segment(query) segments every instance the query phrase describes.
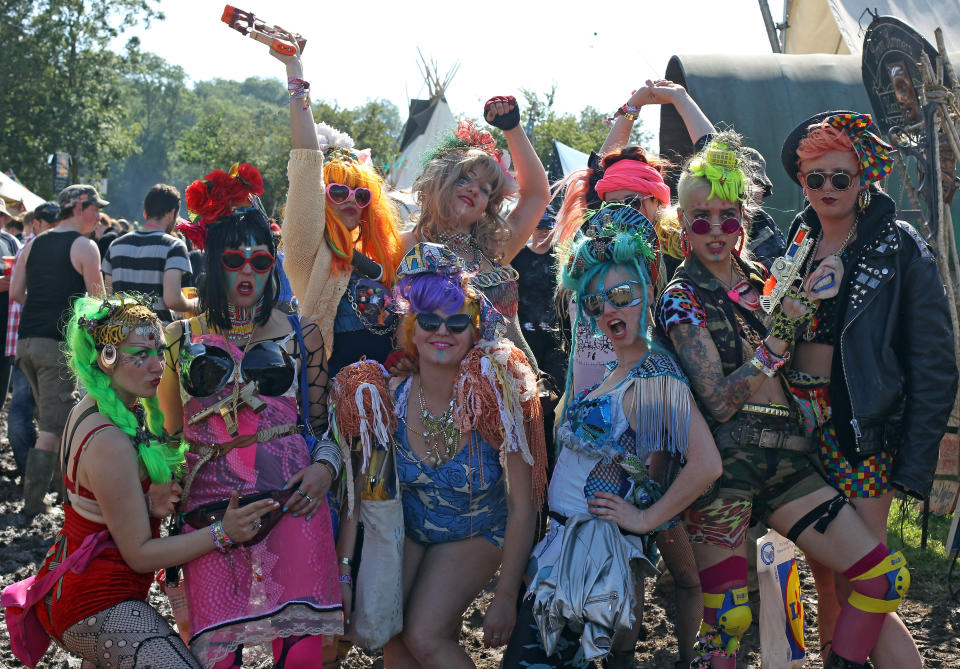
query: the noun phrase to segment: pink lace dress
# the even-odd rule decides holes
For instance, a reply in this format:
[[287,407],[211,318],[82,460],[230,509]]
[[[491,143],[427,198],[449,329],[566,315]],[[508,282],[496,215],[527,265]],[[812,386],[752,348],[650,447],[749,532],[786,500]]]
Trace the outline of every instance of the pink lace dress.
[[[310,520],[286,514],[260,543],[206,554],[184,565],[185,590],[189,609],[192,653],[207,668],[244,646],[244,663],[270,658],[270,640],[293,636],[343,634],[343,616],[330,511],[325,502]],[[291,476],[312,462],[304,438],[296,432],[232,450],[203,464],[191,483],[186,510],[227,499],[235,489],[241,496],[282,489]],[[239,434],[263,433],[273,427],[283,431],[297,423],[296,381],[281,397],[260,396],[268,405],[259,415],[244,405],[238,413]],[[184,407],[184,436],[191,445],[208,445],[231,441],[223,419],[216,414],[190,427],[188,419],[233,391],[233,383],[205,398],[192,397],[180,386]],[[242,351],[217,334],[192,334],[191,341],[228,350],[235,361],[242,360]],[[192,452],[186,455],[188,474],[196,468],[202,456]],[[187,525],[183,532],[210,530],[195,530]]]

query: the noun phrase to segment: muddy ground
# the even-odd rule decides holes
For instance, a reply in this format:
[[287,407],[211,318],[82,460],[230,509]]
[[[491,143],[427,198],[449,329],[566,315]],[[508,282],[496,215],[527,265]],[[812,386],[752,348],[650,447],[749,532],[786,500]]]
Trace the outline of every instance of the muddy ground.
[[[20,484],[6,441],[5,414],[0,417],[0,559],[0,587],[34,574],[63,519],[62,510],[55,508],[27,523],[21,513]],[[960,605],[949,597],[945,572],[941,580],[914,581],[900,613],[919,644],[926,668],[960,667]],[[672,622],[674,609],[668,583],[657,587],[648,579],[648,595],[644,621],[644,638],[637,645],[634,667],[670,669],[678,656]],[[491,595],[484,592],[469,608],[463,624],[461,640],[479,669],[493,669],[500,666],[501,652],[482,648],[482,616]],[[806,640],[809,660],[805,667],[822,667],[816,628],[816,601],[812,578],[804,565],[801,570],[802,588],[806,610]],[[740,667],[759,667],[758,633],[755,625],[745,638]],[[382,668],[384,663],[379,655],[366,655],[354,649],[342,664],[343,669]],[[80,663],[58,648],[52,647],[39,667],[60,669],[80,667]],[[9,648],[5,626],[0,626],[0,667],[21,667]],[[169,617],[169,608],[164,597],[155,586],[151,593],[151,602]],[[48,502],[54,502],[54,495],[48,495]],[[269,662],[258,667],[270,667]]]

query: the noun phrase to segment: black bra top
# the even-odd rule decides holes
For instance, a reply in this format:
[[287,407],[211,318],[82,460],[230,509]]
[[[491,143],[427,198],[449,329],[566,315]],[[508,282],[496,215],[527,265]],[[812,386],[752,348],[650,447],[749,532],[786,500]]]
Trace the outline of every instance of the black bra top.
[[[180,348],[180,381],[186,391],[193,397],[207,397],[217,392],[234,378],[235,363],[229,352],[218,346],[192,342],[186,339]],[[265,341],[255,344],[246,350],[240,362],[240,375],[244,383],[256,382],[257,394],[276,397],[282,395],[293,385],[296,370],[294,361],[279,342]]]

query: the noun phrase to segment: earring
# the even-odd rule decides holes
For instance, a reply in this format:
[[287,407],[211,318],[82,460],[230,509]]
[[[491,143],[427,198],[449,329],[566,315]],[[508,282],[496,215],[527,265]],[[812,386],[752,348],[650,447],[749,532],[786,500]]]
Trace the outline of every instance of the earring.
[[102,349],[99,354],[99,361],[101,365],[107,369],[111,369],[116,365],[117,359],[117,351],[113,344],[107,343]]
[[741,225],[739,232],[738,241],[735,247],[734,251],[735,255],[739,258],[745,241],[745,230]]
[[871,200],[871,193],[868,187],[860,191],[857,197],[857,208],[860,214],[864,214],[869,205]]
[[690,253],[690,248],[689,241],[686,234],[685,230],[681,232],[680,243],[680,248],[683,254],[685,259],[689,259]]

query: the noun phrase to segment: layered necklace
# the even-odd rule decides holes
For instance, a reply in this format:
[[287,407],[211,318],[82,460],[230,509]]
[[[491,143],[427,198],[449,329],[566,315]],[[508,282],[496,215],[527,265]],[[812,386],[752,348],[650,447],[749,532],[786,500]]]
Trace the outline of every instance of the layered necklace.
[[[501,284],[519,280],[519,273],[511,265],[504,266],[490,259],[484,254],[474,236],[469,233],[455,232],[457,233],[441,233],[438,240],[455,251],[455,247],[471,253],[473,260],[468,260],[465,253],[457,253],[467,265],[467,270],[474,274],[472,281],[480,290],[485,290]],[[485,261],[493,269],[481,271]]]
[[222,334],[231,342],[237,344],[248,341],[251,336],[254,329],[256,320],[261,316],[263,299],[261,298],[257,303],[254,308],[244,307],[239,307],[228,302],[228,314],[231,325],[230,329]]
[[[840,257],[847,247],[855,235],[858,225],[858,220],[855,219],[848,232],[844,240],[838,249],[829,255]],[[819,247],[824,237],[824,233],[821,227],[821,232],[813,249],[813,252],[810,257],[811,262],[815,262]]]
[[418,385],[417,396],[421,420],[424,430],[422,436],[427,449],[422,460],[434,467],[438,466],[452,459],[458,452],[462,435],[461,431],[456,425],[454,416],[455,400],[455,392],[446,409],[440,416],[433,415],[428,409],[423,391],[422,379],[418,379]]

